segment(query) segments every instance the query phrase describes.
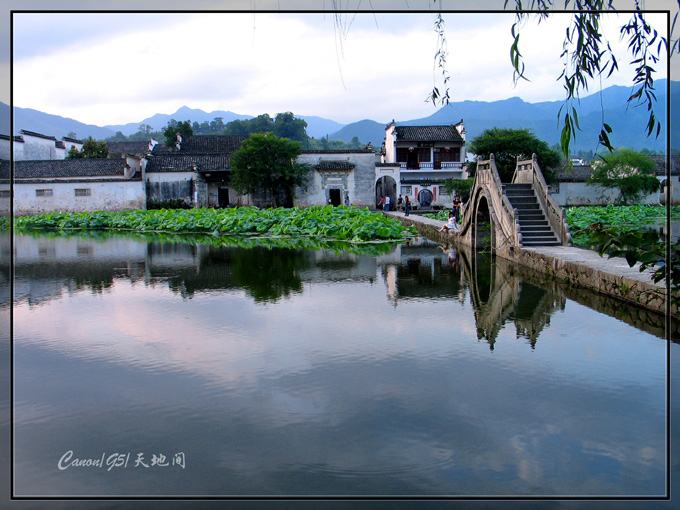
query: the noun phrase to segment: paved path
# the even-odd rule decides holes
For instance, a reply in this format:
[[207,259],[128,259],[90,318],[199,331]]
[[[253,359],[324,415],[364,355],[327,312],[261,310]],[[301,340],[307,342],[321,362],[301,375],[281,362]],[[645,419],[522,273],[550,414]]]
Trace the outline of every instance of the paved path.
[[[647,283],[652,283],[650,277],[654,270],[649,269],[641,273],[638,264],[630,268],[625,258],[613,258],[601,257],[597,252],[583,248],[564,246],[545,246],[543,247],[522,247],[523,250],[540,254],[544,256],[584,266],[616,276]],[[407,217],[400,211],[389,211],[388,214],[397,218],[407,218],[417,223],[438,229],[446,222],[424,217],[417,214],[412,214]],[[440,240],[445,241],[451,239],[451,234],[445,233]],[[663,288],[662,283],[655,286]]]

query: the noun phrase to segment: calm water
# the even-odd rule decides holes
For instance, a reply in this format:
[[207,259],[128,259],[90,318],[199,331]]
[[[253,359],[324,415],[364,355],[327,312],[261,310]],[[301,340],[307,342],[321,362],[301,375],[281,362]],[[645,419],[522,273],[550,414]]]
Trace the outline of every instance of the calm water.
[[200,246],[130,238],[59,238],[16,236],[13,315],[14,392],[14,489],[16,496],[209,495],[289,495],[662,496],[666,491],[666,348],[661,319],[588,293],[549,283],[512,266],[471,253],[456,253],[424,240],[391,248],[381,255],[279,247]]

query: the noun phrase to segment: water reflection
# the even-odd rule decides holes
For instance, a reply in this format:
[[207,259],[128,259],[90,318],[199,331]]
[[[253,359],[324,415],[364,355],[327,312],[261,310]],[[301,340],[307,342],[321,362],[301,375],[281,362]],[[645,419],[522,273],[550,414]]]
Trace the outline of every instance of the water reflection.
[[[534,280],[510,264],[421,239],[404,245],[353,249],[286,247],[278,241],[252,246],[166,242],[162,239],[16,236],[15,251],[15,473],[18,495],[72,494],[323,495],[559,495],[664,494],[664,342],[569,299],[563,287]],[[187,471],[57,471],[56,461],[69,449],[84,458],[112,452],[187,454]]]
[[[174,293],[188,299],[205,292],[229,290],[242,290],[258,303],[274,302],[303,292],[305,282],[354,280],[372,282],[379,277],[387,287],[387,299],[397,307],[401,301],[452,299],[464,304],[468,298],[474,310],[478,338],[487,341],[493,350],[499,331],[509,322],[514,323],[517,338],[527,338],[532,348],[554,313],[563,310],[567,297],[660,337],[665,337],[663,317],[596,294],[556,283],[503,259],[491,258],[486,252],[461,250],[451,245],[441,245],[422,238],[401,245],[379,245],[367,254],[329,248],[313,250],[287,246],[280,239],[271,245],[254,242],[247,246],[218,246],[157,241],[138,236],[92,239],[90,234],[51,237],[18,235],[14,239],[14,300],[34,305],[87,289],[93,293],[107,292],[119,278],[151,286],[166,285]],[[0,279],[1,304],[6,305],[9,297],[9,270],[4,267]],[[9,253],[9,236],[1,236],[0,251]]]

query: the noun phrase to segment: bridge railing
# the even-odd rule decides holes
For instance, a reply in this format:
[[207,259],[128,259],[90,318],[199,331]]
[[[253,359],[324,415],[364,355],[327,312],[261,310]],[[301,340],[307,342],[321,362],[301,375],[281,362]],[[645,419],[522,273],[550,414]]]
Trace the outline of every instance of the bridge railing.
[[561,244],[566,246],[571,244],[571,236],[569,231],[565,213],[550,196],[547,184],[538,164],[536,154],[533,154],[532,159],[522,161],[518,160],[512,181],[514,183],[528,183],[532,185],[541,207],[553,230],[559,238]]
[[511,243],[511,246],[517,246],[521,244],[521,236],[516,212],[503,192],[502,184],[495,163],[495,159],[492,153],[489,160],[478,162],[472,194],[478,186],[484,186],[490,199],[499,226],[505,237],[504,241],[496,246],[497,248],[507,243]]

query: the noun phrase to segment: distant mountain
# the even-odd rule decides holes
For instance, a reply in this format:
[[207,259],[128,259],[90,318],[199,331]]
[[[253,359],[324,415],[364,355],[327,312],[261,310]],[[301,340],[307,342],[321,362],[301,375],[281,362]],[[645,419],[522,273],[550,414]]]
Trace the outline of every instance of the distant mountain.
[[[623,86],[612,86],[598,92],[582,98],[577,106],[580,128],[572,145],[574,151],[595,149],[600,131],[602,119],[614,129],[609,138],[614,147],[631,147],[638,150],[645,149],[664,151],[666,143],[666,80],[656,80],[655,87],[657,101],[655,112],[663,127],[658,138],[645,135],[649,115],[645,106],[627,105],[631,89]],[[491,102],[473,101],[453,102],[428,117],[399,123],[403,125],[449,125],[464,120],[468,140],[473,139],[486,129],[495,127],[514,128],[529,128],[540,138],[552,146],[560,142],[561,127],[558,123],[558,113],[564,102],[560,101],[528,103],[517,97]],[[671,81],[671,104],[680,104],[680,82]],[[671,133],[671,147],[680,148],[680,136],[674,122]]]
[[385,137],[385,133],[386,125],[372,120],[365,119],[345,126],[340,130],[328,136],[330,140],[342,140],[346,142],[351,142],[352,138],[357,137],[361,143],[367,144],[370,142],[375,146],[380,147]]
[[[22,129],[60,138],[68,135],[69,132],[74,132],[79,138],[84,139],[90,136],[96,139],[103,139],[114,135],[116,133],[106,128],[93,125],[85,124],[75,120],[45,113],[29,108],[20,108],[15,106],[14,111],[14,124],[16,128],[14,134],[17,136]],[[0,102],[0,134],[10,135],[10,106]]]
[[162,130],[168,123],[172,119],[179,121],[183,121],[190,120],[192,124],[197,121],[200,124],[206,121],[211,122],[216,118],[221,117],[225,124],[237,120],[244,120],[253,118],[253,116],[237,114],[233,112],[217,110],[209,113],[199,109],[193,109],[186,106],[182,106],[174,114],[157,114],[137,122],[128,123],[123,125],[107,125],[105,127],[115,132],[120,130],[124,135],[128,136],[138,131],[141,124],[148,124],[156,131]]
[[307,132],[308,136],[318,139],[339,131],[344,127],[344,125],[332,120],[314,116],[296,116],[296,118],[302,118],[308,123]]
[[[638,149],[665,150],[667,118],[666,113],[666,80],[657,80],[655,84],[657,97],[656,114],[662,124],[662,132],[658,138],[645,136],[649,112],[643,107],[628,106],[629,87],[613,86],[582,98],[577,106],[581,131],[577,132],[573,150],[595,150],[602,118],[614,129],[609,138],[615,147],[623,146]],[[464,120],[469,141],[487,129],[495,127],[528,128],[551,145],[559,144],[560,134],[557,117],[563,101],[528,103],[517,97],[489,102],[481,101],[469,101],[453,102],[425,118],[399,121],[400,125],[449,125]],[[120,125],[97,126],[27,108],[15,107],[15,135],[22,129],[62,138],[72,131],[81,139],[91,136],[96,139],[103,139],[114,135],[117,130],[129,135],[137,131],[140,124],[148,124],[158,131],[171,119],[203,123],[221,117],[225,123],[238,119],[249,119],[253,116],[218,110],[210,113],[184,106],[171,114],[158,114],[139,121]],[[369,142],[378,147],[383,143],[386,125],[367,119],[345,125],[332,120],[314,116],[298,116],[308,123],[307,135],[316,138],[329,137],[329,139],[349,142],[356,136],[364,145]],[[0,102],[0,134],[9,134],[9,106]],[[680,121],[671,124],[671,147],[680,148]],[[671,104],[680,105],[680,82],[671,81]]]

